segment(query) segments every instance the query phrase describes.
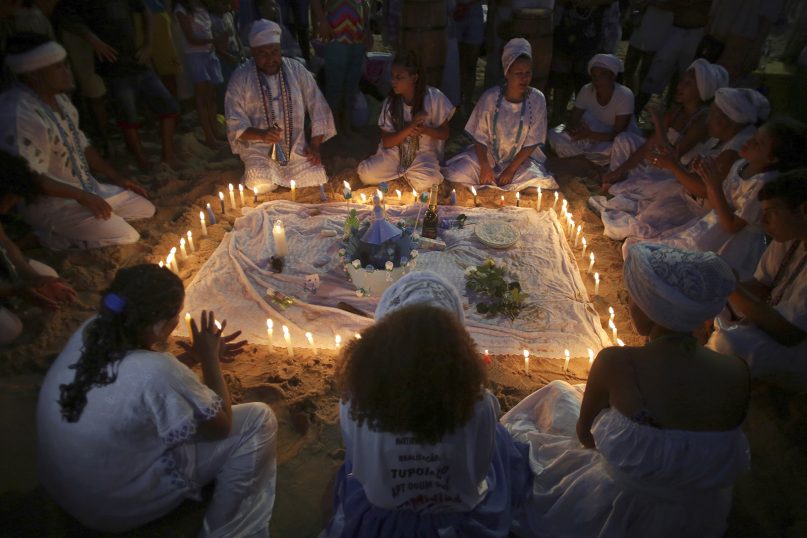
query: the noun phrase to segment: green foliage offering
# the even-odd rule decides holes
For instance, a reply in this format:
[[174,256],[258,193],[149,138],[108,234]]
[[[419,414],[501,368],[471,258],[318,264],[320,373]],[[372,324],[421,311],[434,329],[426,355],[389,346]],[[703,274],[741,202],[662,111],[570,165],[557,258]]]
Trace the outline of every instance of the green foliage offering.
[[477,312],[491,318],[500,315],[506,315],[512,322],[519,314],[524,306],[524,302],[528,295],[522,292],[519,282],[515,281],[507,282],[505,278],[505,269],[497,267],[492,259],[488,259],[477,267],[471,267],[466,270],[466,288],[475,294],[477,299],[476,306]]

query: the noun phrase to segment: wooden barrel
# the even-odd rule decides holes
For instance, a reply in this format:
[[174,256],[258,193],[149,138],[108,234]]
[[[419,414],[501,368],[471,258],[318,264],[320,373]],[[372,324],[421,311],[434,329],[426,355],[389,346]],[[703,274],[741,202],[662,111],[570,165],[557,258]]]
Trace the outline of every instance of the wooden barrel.
[[404,53],[409,50],[415,51],[419,59],[422,73],[427,84],[438,88],[442,81],[443,68],[447,51],[447,27],[448,17],[446,0],[404,0],[401,13],[401,22],[399,36],[399,50]]
[[530,8],[514,10],[510,24],[508,40],[517,37],[523,37],[529,41],[532,48],[533,63],[532,86],[544,91],[549,76],[552,57],[553,41],[553,10],[545,9]]

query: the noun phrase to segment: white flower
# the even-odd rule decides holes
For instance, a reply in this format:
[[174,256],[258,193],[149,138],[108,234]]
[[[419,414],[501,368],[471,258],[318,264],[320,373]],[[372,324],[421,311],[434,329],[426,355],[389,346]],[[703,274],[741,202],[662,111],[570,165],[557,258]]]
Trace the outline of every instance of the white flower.
[[394,267],[394,265],[392,261],[387,261],[385,264],[385,269],[388,271],[392,271]]
[[344,257],[346,255],[346,251],[343,247],[341,250],[340,248],[338,252],[339,256]]
[[365,294],[364,293],[363,289],[359,288],[361,289],[357,289],[356,292],[355,291],[357,297],[361,297]]
[[411,258],[415,259],[418,255],[419,254],[417,250],[413,249],[410,253]]
[[354,259],[356,260],[353,260],[352,264],[354,268],[359,269],[361,266],[361,261],[358,259]]
[[470,266],[465,269],[465,275],[469,276],[476,272],[477,270],[475,266]]

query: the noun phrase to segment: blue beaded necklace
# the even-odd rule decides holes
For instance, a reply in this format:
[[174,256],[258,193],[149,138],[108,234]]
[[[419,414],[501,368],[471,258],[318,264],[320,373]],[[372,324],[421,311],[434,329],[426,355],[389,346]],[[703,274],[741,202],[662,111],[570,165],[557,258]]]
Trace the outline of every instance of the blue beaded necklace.
[[527,106],[529,91],[529,87],[525,93],[522,100],[518,129],[516,135],[515,142],[512,147],[506,158],[502,159],[499,154],[499,142],[497,132],[497,126],[501,105],[504,98],[505,90],[505,85],[501,85],[499,91],[496,107],[493,119],[492,130],[492,152],[497,164],[511,161],[514,157],[518,150],[523,131],[525,114],[527,110]]

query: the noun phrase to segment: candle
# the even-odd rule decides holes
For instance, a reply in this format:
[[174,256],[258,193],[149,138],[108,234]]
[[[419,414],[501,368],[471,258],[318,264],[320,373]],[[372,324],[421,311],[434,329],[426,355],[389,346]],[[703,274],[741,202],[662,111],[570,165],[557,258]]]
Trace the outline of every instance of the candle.
[[314,343],[313,336],[311,332],[307,332],[306,331],[305,336],[309,344],[312,348],[314,354],[316,355],[317,351],[317,349]]
[[568,221],[569,227],[569,234],[571,240],[571,236],[574,232],[575,226],[575,222],[570,212],[569,215],[569,223]]
[[564,371],[568,371],[569,367],[570,357],[570,352],[567,348],[564,351],[564,358],[565,356],[564,365]]
[[239,187],[239,192],[240,202],[243,207],[245,205],[244,196],[244,186],[243,184],[239,184],[238,189]]
[[542,191],[541,186],[537,187],[538,197],[536,207],[536,211],[540,211],[542,207]]
[[342,342],[341,336],[337,334],[334,339],[335,341],[335,345],[336,349],[340,349],[341,345],[341,340]]
[[621,347],[624,347],[625,345],[624,341],[618,338],[616,340],[617,344]]
[[529,375],[529,358],[530,354],[528,350],[524,348],[523,352],[524,360],[524,366],[525,374]]
[[488,350],[486,349],[485,348],[483,356],[483,361],[486,363],[484,364],[490,365],[492,361]]
[[595,272],[594,275],[595,284],[594,293],[596,295],[600,294],[599,293],[600,277],[598,272]]
[[587,246],[587,241],[585,237],[583,237],[582,240],[582,256],[584,257],[586,252]]
[[186,312],[184,316],[184,317],[186,324],[188,333],[188,337],[191,338],[192,336],[192,317],[190,313]]
[[578,242],[581,236],[582,226],[582,224],[581,224],[577,226],[577,227],[574,244],[575,248],[578,244]]
[[177,259],[176,261],[176,254],[177,250],[176,247],[172,247],[169,254],[170,260],[171,265],[173,265],[173,271],[178,274],[179,272]]
[[614,320],[615,316],[615,312],[613,307],[611,306],[610,305],[608,309],[609,313],[609,318],[610,320]]
[[329,199],[325,191],[324,184],[319,185],[319,197],[321,202],[325,202]]
[[360,336],[362,335],[358,333],[354,333],[354,338],[358,340],[359,340],[363,337]]
[[267,328],[267,332],[269,343],[270,349],[273,348],[274,344],[273,339],[273,321],[271,318],[267,318],[266,322]]
[[276,255],[282,258],[288,256],[288,249],[286,241],[285,230],[281,220],[277,220],[274,225],[272,231],[275,247]]
[[590,371],[593,364],[594,356],[594,351],[590,348],[588,348],[587,351],[589,359],[589,371]]
[[346,199],[351,197],[349,195],[351,192],[351,188],[349,182],[345,181],[343,181],[344,191],[344,196]]
[[555,208],[559,197],[559,195],[558,191],[555,191],[554,194],[553,210]]
[[502,207],[503,207],[505,202],[505,198],[504,195],[501,195],[500,197],[499,206]]
[[562,202],[561,209],[561,213],[565,215],[567,212],[568,201],[565,199],[563,199]]
[[211,225],[213,225],[217,223],[215,216],[210,203],[206,203],[206,209],[209,220]]
[[288,355],[291,359],[294,357],[292,344],[291,343],[291,339],[288,327],[286,325],[282,325],[282,329],[283,335],[285,342]]
[[471,186],[470,189],[472,193],[473,197],[473,204],[476,208],[478,205],[477,196],[477,192],[474,186]]
[[376,190],[376,195],[378,198],[379,202],[383,202],[384,196],[383,192],[379,189]]
[[593,252],[591,252],[590,255],[590,263],[588,267],[587,273],[589,273],[590,274],[592,272],[595,260],[595,257]]
[[417,192],[413,187],[412,191],[413,197],[413,204],[417,202],[418,198],[418,194]]
[[450,205],[456,205],[457,201],[457,197],[456,190],[454,189],[452,189],[450,196]]
[[398,189],[395,190],[399,204],[402,202],[402,192]]
[[207,228],[206,226],[204,212],[202,211],[201,210],[199,214],[201,225],[202,236],[206,236],[208,232],[207,233]]
[[220,200],[221,213],[224,214],[225,214],[225,207],[224,196],[223,192],[219,191],[218,195]]
[[196,249],[194,244],[193,241],[192,231],[188,229],[187,234],[188,243],[190,250],[191,253],[194,253]]
[[223,328],[221,324],[218,320],[214,320],[214,324],[218,331],[222,331]]
[[180,251],[182,255],[182,259],[185,260],[188,258],[187,252],[185,244],[185,240],[184,238],[180,238]]
[[254,191],[253,189],[253,203],[256,204],[258,203],[258,193],[256,188]]
[[520,207],[520,192],[516,192],[516,207]]
[[296,201],[296,181],[291,179],[290,183],[291,197],[291,201]]
[[360,195],[361,203],[364,204],[367,202],[367,198],[365,194],[364,193],[360,193]]
[[617,329],[613,320],[609,320],[609,321],[608,325],[612,332],[612,338],[615,342],[617,339]]
[[158,264],[159,267],[161,268],[165,267],[163,266],[165,265],[163,260],[160,260]]
[[231,182],[228,186],[229,191],[229,195],[231,206],[232,209],[236,209],[236,205],[234,193],[234,187],[232,183]]

